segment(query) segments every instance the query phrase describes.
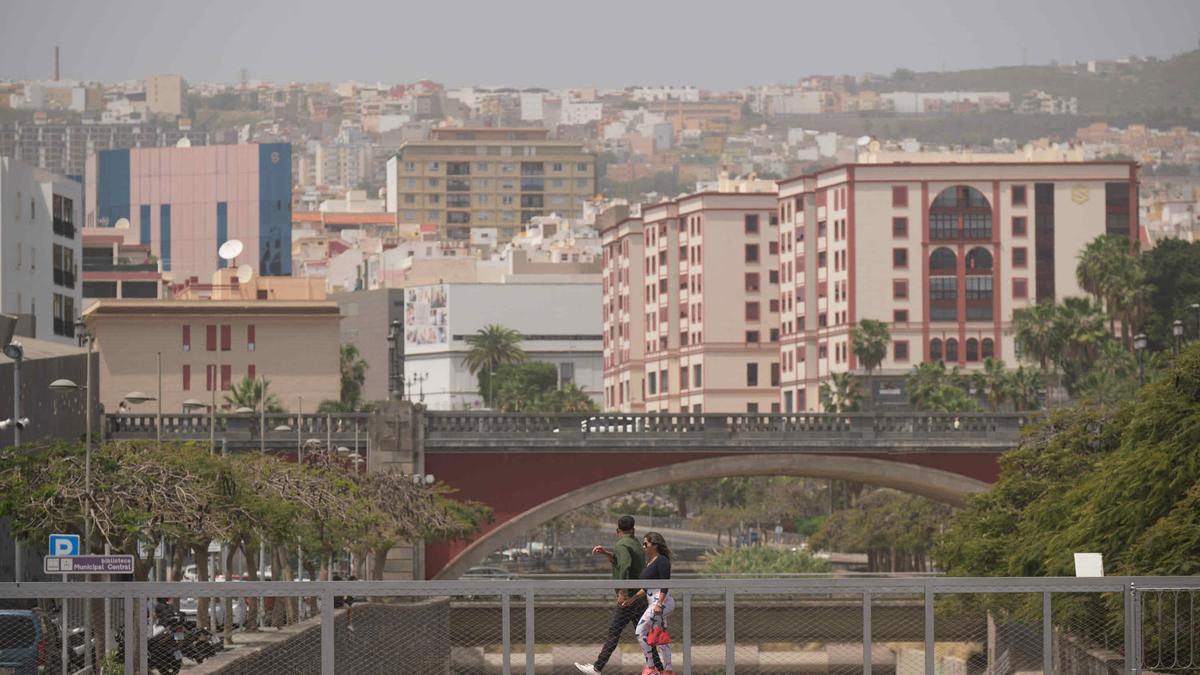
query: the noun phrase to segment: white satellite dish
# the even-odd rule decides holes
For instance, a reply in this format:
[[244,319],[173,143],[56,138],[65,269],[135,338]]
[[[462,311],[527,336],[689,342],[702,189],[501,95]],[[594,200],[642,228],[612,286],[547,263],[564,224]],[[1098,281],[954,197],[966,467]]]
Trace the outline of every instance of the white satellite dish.
[[129,219],[125,218],[119,218],[114,225],[115,228],[120,229],[129,229],[131,225]]
[[869,135],[865,135],[858,138],[856,142],[857,146],[863,147],[867,146],[872,140],[872,139]]
[[242,264],[237,267],[236,274],[239,283],[244,284],[249,282],[253,277],[253,268],[248,264]]
[[881,147],[880,143],[876,140],[872,140],[867,146],[868,152],[879,152]]
[[176,144],[176,148],[190,148],[192,144],[188,137],[184,136],[179,139]]
[[220,258],[227,261],[232,260],[242,253],[244,246],[240,240],[236,239],[230,239],[220,246],[218,253]]

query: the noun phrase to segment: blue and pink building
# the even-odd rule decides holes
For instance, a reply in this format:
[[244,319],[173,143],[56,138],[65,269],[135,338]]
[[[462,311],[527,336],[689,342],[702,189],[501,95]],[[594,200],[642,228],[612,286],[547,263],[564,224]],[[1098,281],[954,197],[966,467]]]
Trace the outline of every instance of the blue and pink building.
[[245,248],[235,263],[251,265],[258,275],[283,276],[291,274],[291,145],[284,143],[108,150],[89,156],[86,167],[86,227],[117,227],[124,218],[138,235],[138,243],[162,260],[162,269],[178,281],[194,277],[208,279],[214,271],[227,264],[218,255],[219,246],[231,239],[242,240]]

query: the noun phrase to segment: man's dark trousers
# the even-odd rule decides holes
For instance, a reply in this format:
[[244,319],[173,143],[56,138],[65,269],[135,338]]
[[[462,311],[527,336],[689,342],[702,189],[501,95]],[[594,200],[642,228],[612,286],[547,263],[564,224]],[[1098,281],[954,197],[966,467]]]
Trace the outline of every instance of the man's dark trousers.
[[643,597],[626,606],[615,608],[606,641],[603,646],[597,659],[593,665],[598,671],[604,668],[616,648],[622,633],[627,624],[636,626],[636,624],[648,607],[648,600]]

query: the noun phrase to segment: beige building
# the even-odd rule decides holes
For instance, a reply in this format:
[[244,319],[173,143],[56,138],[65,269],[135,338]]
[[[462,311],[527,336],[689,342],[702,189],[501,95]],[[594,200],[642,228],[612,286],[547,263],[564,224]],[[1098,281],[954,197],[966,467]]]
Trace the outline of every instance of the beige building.
[[778,390],[783,411],[819,410],[818,388],[831,373],[862,370],[851,344],[850,332],[861,319],[887,322],[893,340],[875,383],[880,402],[902,404],[907,400],[902,377],[919,362],[933,360],[968,369],[980,367],[987,356],[1017,362],[1011,326],[1013,311],[1040,302],[1084,295],[1076,280],[1077,255],[1089,241],[1105,233],[1136,238],[1138,233],[1137,165],[1131,162],[998,162],[976,161],[846,165],[780,182],[779,218],[782,387]]
[[[158,389],[157,355],[161,355],[163,413],[182,413],[184,400],[195,399],[207,405],[215,398],[218,406],[229,408],[223,398],[233,384],[245,377],[265,377],[270,383],[268,391],[277,395],[285,409],[292,411],[313,411],[321,401],[339,398],[339,308],[334,301],[269,301],[213,300],[174,301],[101,299],[87,307],[82,315],[99,353],[100,400],[107,411],[115,411],[128,392],[137,391],[156,397]],[[154,412],[154,402],[131,407],[131,412]]]
[[146,100],[147,108],[151,113],[177,117],[184,114],[187,85],[183,77],[179,75],[156,75],[145,79]]
[[507,242],[535,217],[554,213],[574,218],[582,217],[583,203],[593,197],[596,189],[595,158],[578,142],[551,140],[547,129],[529,128],[434,128],[431,140],[404,143],[387,165],[387,207],[401,223],[435,224],[443,239],[492,242]]
[[[605,337],[612,361],[606,361],[606,407],[632,411],[642,404],[646,412],[767,411],[778,409],[779,366],[778,229],[775,192],[733,193],[705,192],[642,207],[641,248],[633,243],[639,223],[626,220],[605,230]],[[639,309],[634,296],[641,295],[643,330],[629,315]],[[638,349],[643,350],[641,374],[637,372]]]

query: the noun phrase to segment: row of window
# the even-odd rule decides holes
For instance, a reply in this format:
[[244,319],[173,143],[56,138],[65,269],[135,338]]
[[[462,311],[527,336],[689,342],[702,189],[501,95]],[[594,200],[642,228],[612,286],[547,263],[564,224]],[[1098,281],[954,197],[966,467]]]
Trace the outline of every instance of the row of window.
[[[521,173],[527,175],[539,175],[548,170],[553,173],[560,173],[565,171],[569,163],[559,162],[521,162]],[[500,173],[513,173],[517,168],[514,163],[473,162],[474,170],[481,173],[490,172],[490,167],[499,166]],[[469,175],[472,168],[472,162],[445,162],[446,173],[450,175]],[[441,172],[443,161],[427,161],[424,167],[427,172]],[[410,173],[417,171],[418,163],[414,161],[404,161],[402,165],[403,172]],[[575,172],[586,173],[590,171],[591,163],[579,162],[575,164]],[[503,156],[513,155],[513,148],[502,146],[497,154]],[[536,155],[536,148],[528,147],[515,154],[520,155]],[[488,150],[483,146],[479,146],[477,150]]]
[[[934,338],[930,342],[929,351],[931,360],[937,361],[942,360],[953,362],[959,361],[959,341],[955,338],[949,338],[945,340]],[[963,356],[965,361],[974,362],[994,356],[994,342],[992,338],[985,338],[981,340],[974,338],[968,338],[964,344],[965,348]]]
[[[220,351],[232,351],[232,326],[227,324],[207,324],[205,328],[205,351],[218,351],[218,344]],[[182,351],[186,352],[191,351],[192,339],[192,326],[185,324],[181,330],[181,340]],[[254,324],[246,325],[246,345],[247,351],[255,351],[256,345],[256,328]]]
[[[232,365],[222,364],[219,369],[220,390],[227,391],[232,388]],[[217,381],[217,365],[208,363],[205,367],[205,391],[213,391]],[[192,390],[192,365],[183,365],[181,374],[182,384],[182,390],[187,391]],[[256,367],[253,363],[247,366],[246,377],[252,380],[256,378]]]

